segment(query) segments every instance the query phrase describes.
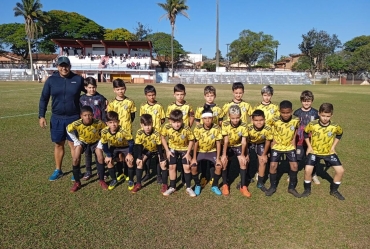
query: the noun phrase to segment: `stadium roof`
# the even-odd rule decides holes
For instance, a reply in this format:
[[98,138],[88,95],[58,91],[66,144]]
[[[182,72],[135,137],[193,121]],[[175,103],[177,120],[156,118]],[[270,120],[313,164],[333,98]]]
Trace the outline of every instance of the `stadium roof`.
[[54,43],[61,47],[74,47],[78,48],[82,47],[84,48],[88,47],[92,47],[92,45],[97,44],[102,45],[107,48],[130,48],[135,49],[139,48],[144,49],[151,49],[152,47],[152,42],[150,41],[126,41],[120,40],[122,41],[114,40],[93,40],[73,39],[51,39]]

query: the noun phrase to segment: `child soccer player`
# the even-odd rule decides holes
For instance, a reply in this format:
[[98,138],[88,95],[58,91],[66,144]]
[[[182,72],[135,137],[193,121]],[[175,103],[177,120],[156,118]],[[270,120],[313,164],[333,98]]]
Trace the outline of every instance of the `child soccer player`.
[[220,159],[221,151],[221,145],[222,135],[221,130],[219,125],[213,123],[214,115],[212,111],[210,106],[206,106],[203,110],[201,115],[202,123],[197,125],[194,130],[194,134],[195,140],[193,157],[191,165],[192,172],[193,178],[196,184],[195,189],[195,194],[198,195],[200,194],[201,188],[199,181],[198,174],[198,165],[201,161],[206,160],[210,162],[215,167],[214,178],[212,185],[211,191],[217,195],[221,195],[222,194],[218,186],[218,182],[220,178],[222,168]]
[[[132,123],[135,118],[136,107],[134,101],[129,98],[125,96],[126,88],[124,81],[119,78],[114,80],[113,81],[113,88],[116,95],[115,99],[111,102],[108,105],[107,111],[114,111],[119,114],[120,127],[125,131],[130,134],[132,134]],[[117,164],[118,180],[119,180],[124,176],[121,163]]]
[[247,125],[248,137],[249,150],[250,154],[256,154],[258,159],[257,188],[261,189],[264,193],[267,190],[265,186],[263,181],[265,175],[266,165],[268,161],[268,155],[270,147],[271,142],[273,139],[273,135],[271,127],[265,124],[265,113],[261,110],[255,110],[252,114],[252,124]]
[[[138,157],[136,161],[137,168],[136,173],[137,182],[134,187],[131,193],[135,193],[141,189],[142,185],[141,186],[142,179],[143,165],[150,159],[154,157],[158,157],[160,162],[161,167],[163,170],[161,176],[161,171],[159,171],[160,177],[162,177],[161,182],[167,183],[168,179],[168,172],[166,169],[166,160],[163,154],[162,144],[160,134],[157,129],[153,128],[153,120],[151,114],[143,114],[140,118],[141,129],[138,130],[135,139],[135,143],[138,149],[137,148]],[[166,187],[161,187],[167,190],[167,185]]]
[[[114,161],[118,161],[122,166],[122,161],[124,160],[128,166],[128,174],[129,178],[128,185],[128,189],[131,190],[134,188],[133,175],[134,177],[133,160],[133,153],[134,141],[131,133],[126,132],[120,125],[119,114],[113,111],[109,111],[107,114],[107,127],[101,131],[101,136],[100,143],[99,147],[103,149],[103,150],[106,155],[105,162],[107,165],[109,174],[112,180],[111,181],[108,188],[109,190],[113,190],[121,178],[116,176],[116,171],[114,165]],[[120,176],[123,174],[119,171],[118,174]]]
[[[85,151],[89,150],[95,153],[97,158],[97,169],[99,176],[99,183],[103,189],[107,189],[108,187],[104,180],[104,173],[103,156],[102,151],[97,148],[98,143],[100,139],[100,132],[105,126],[104,122],[93,118],[93,109],[89,106],[83,106],[80,110],[80,115],[81,119],[75,121],[68,125],[66,129],[68,134],[71,138],[74,143],[75,149],[74,148],[72,167],[73,165],[73,174],[75,182],[73,186],[70,191],[75,192],[81,188],[80,175],[80,162],[81,156]],[[76,133],[78,134],[76,137]]]
[[[151,85],[147,85],[144,89],[144,93],[146,97],[146,103],[143,103],[140,108],[140,116],[144,115],[145,114],[150,114],[152,118],[152,125],[157,132],[160,132],[161,125],[164,123],[166,117],[162,105],[159,104],[156,99],[156,91],[155,87]],[[146,164],[145,168],[146,174],[141,181],[145,181],[144,182],[149,179],[150,168],[151,160],[146,160]],[[158,163],[157,166],[157,183],[161,184],[162,182],[161,172],[160,171],[161,169]]]
[[228,170],[230,166],[230,158],[236,156],[238,160],[240,169],[241,184],[240,191],[243,195],[247,197],[251,197],[251,194],[248,190],[246,183],[246,174],[248,157],[246,157],[247,140],[246,139],[248,135],[246,123],[242,122],[241,117],[242,113],[241,108],[237,105],[232,105],[228,111],[229,116],[229,120],[222,123],[222,134],[224,139],[223,150],[221,161],[223,166],[222,173],[222,178],[223,182],[222,193],[225,196],[229,195],[228,176]]
[[[345,200],[345,199],[338,190],[344,173],[344,169],[336,153],[335,148],[342,136],[343,132],[342,128],[337,124],[331,122],[331,118],[333,113],[333,105],[329,103],[323,103],[319,109],[319,120],[311,121],[306,127],[304,131],[305,140],[307,145],[307,161],[305,169],[304,191],[301,196],[304,197],[308,197],[311,192],[311,182],[313,169],[322,158],[328,165],[333,167],[335,174],[332,182],[330,186],[330,194],[340,200]],[[311,137],[308,135],[311,134]]]
[[[304,130],[308,123],[319,118],[318,113],[316,109],[312,107],[313,99],[314,101],[314,94],[310,91],[306,90],[301,93],[300,100],[302,104],[302,107],[296,110],[293,114],[294,116],[298,117],[300,121],[300,125],[297,132],[297,143],[296,147],[297,159],[298,163],[304,159],[306,155],[306,151],[307,147],[304,136]],[[317,176],[315,170],[315,166],[313,169],[312,179],[315,184],[321,184]]]
[[299,199],[300,195],[296,190],[298,167],[296,154],[295,149],[295,140],[296,132],[299,126],[299,119],[292,116],[292,104],[289,100],[285,100],[280,103],[279,107],[280,117],[271,119],[267,123],[273,128],[273,144],[271,149],[270,168],[270,182],[271,186],[265,193],[266,196],[271,196],[276,192],[277,184],[277,168],[280,161],[281,156],[286,155],[290,165],[290,170],[289,174],[290,180],[288,188],[288,192]]
[[[107,102],[105,97],[97,92],[97,85],[96,80],[92,77],[87,77],[84,81],[84,86],[87,93],[80,96],[80,107],[86,106],[90,106],[93,111],[93,118],[101,120],[104,122],[106,121],[106,114]],[[92,162],[92,155],[90,149],[85,152],[85,160],[86,172],[83,177],[84,180],[89,180],[92,176],[92,170],[91,166]]]
[[[168,196],[175,192],[176,184],[176,164],[181,160],[183,167],[187,194],[192,197],[196,196],[190,185],[191,181],[191,176],[190,163],[192,159],[190,153],[194,143],[194,136],[189,126],[185,125],[183,119],[183,114],[181,110],[172,110],[169,116],[169,124],[162,126],[161,133],[161,137],[162,143],[164,147],[169,164],[170,187],[163,193],[164,196]],[[168,139],[168,143],[167,145],[166,136]]]
[[253,110],[253,109],[250,104],[246,102],[242,99],[244,92],[244,87],[243,83],[239,82],[236,82],[232,84],[233,100],[227,103],[223,106],[223,110],[225,114],[227,114],[230,107],[230,106],[237,105],[240,107],[241,113],[241,121],[247,124],[249,122],[248,117],[252,114]]
[[271,101],[274,91],[273,87],[272,87],[269,85],[265,86],[261,89],[262,101],[259,105],[256,106],[254,110],[261,110],[264,112],[265,120],[267,121],[275,117],[278,117],[279,115],[279,107],[271,102]]

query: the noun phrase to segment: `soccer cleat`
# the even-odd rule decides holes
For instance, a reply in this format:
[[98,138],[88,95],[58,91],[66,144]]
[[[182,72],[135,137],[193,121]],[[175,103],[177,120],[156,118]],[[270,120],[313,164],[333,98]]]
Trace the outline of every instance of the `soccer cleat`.
[[267,196],[271,196],[276,192],[276,188],[271,187],[265,191],[265,195]]
[[312,178],[312,181],[316,184],[320,184],[320,182],[317,176],[318,175],[314,175]]
[[162,184],[162,176],[161,175],[157,175],[157,182],[158,184]]
[[258,187],[261,191],[266,192],[267,190],[267,188],[263,185],[265,184],[261,184],[257,183],[257,189]]
[[345,199],[338,190],[334,190],[336,191],[331,191],[330,194],[331,195],[335,197],[340,200],[345,200]]
[[168,185],[166,184],[162,184],[161,191],[161,193],[163,193],[167,191],[168,187]]
[[244,187],[240,188],[240,192],[245,196],[249,198],[251,197],[251,193],[249,192],[247,187],[246,186],[242,186]]
[[108,186],[104,180],[99,180],[99,183],[103,190],[107,190],[108,188]]
[[81,183],[79,182],[74,182],[74,183],[71,189],[70,188],[70,192],[75,192],[81,188]]
[[92,177],[92,173],[90,172],[86,172],[83,177],[83,178],[86,182],[88,180]]
[[302,196],[297,192],[295,188],[291,189],[288,189],[288,193],[292,194],[294,197],[299,198]]
[[134,187],[134,182],[132,181],[128,181],[128,190],[130,190],[131,191]]
[[61,170],[57,169],[55,170],[54,170],[53,174],[49,177],[49,181],[54,181],[62,177],[63,176],[63,172]]
[[229,189],[229,188],[228,184],[223,184],[222,189],[222,195],[227,196],[230,194]]
[[129,181],[129,177],[127,175],[125,179],[127,181]]
[[186,188],[186,193],[191,197],[196,197],[197,196],[193,190],[191,189],[193,188]]
[[303,193],[301,195],[302,198],[308,197],[311,193],[311,190],[309,189],[305,189]]
[[136,183],[132,191],[130,192],[135,193],[137,193],[141,188],[142,187],[140,183]]
[[198,196],[199,196],[201,192],[201,186],[200,185],[196,185],[194,191],[197,197]]
[[118,176],[117,177],[117,181],[120,181],[127,178],[126,177],[123,173]]
[[149,180],[149,175],[147,172],[143,178],[142,178],[141,182],[145,182],[145,181]]
[[205,187],[207,183],[207,179],[204,177],[202,177],[200,181],[200,184],[203,189]]
[[211,178],[209,182],[209,186],[210,184],[212,187],[214,179],[215,178]]
[[164,193],[163,191],[163,196],[168,196],[175,192],[176,191],[175,188],[172,187],[168,188]]
[[211,189],[212,192],[219,196],[223,194],[222,193],[218,187],[217,186],[213,186]]
[[108,190],[113,190],[118,183],[118,181],[116,180],[112,180],[109,185],[108,188]]

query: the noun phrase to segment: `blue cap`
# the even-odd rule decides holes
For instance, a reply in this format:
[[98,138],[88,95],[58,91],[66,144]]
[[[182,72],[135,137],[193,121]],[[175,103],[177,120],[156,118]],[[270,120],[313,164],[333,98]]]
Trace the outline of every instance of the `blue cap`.
[[63,57],[59,57],[56,64],[59,65],[63,63],[64,63],[70,66],[71,64],[70,63],[70,59],[69,61],[68,57],[62,56]]

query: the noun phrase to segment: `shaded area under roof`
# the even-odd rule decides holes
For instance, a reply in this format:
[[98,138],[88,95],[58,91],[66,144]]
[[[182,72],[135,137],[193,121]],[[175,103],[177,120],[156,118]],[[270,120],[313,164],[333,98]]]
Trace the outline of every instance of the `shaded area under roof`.
[[124,48],[137,49],[137,48],[150,50],[152,47],[152,42],[150,41],[132,41],[104,40],[94,40],[72,39],[51,39],[54,43],[61,47],[78,47],[76,48],[82,47],[86,48],[87,47],[92,47],[92,45],[97,44],[102,45],[109,48]]

